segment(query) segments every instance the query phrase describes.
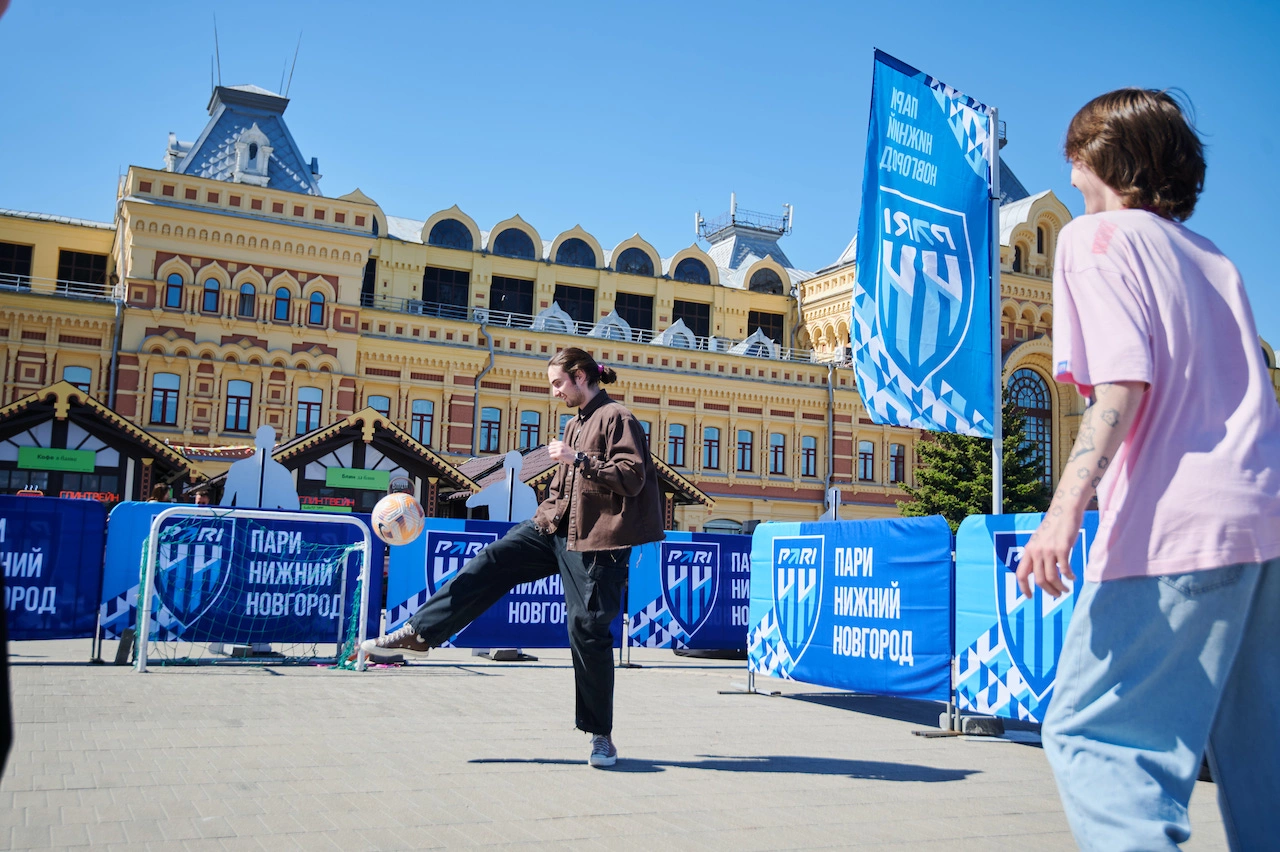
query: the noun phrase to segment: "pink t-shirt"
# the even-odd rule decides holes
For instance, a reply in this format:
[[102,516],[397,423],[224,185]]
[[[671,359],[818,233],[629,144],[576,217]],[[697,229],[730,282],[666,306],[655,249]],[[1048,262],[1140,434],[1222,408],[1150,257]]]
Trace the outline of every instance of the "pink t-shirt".
[[1077,217],[1061,232],[1055,263],[1053,351],[1056,377],[1089,395],[1094,385],[1124,381],[1149,383],[1135,422],[1098,486],[1100,522],[1086,572],[1088,581],[1177,573],[1269,559],[1280,555],[1280,413],[1239,271],[1211,242],[1180,225],[1139,209]]

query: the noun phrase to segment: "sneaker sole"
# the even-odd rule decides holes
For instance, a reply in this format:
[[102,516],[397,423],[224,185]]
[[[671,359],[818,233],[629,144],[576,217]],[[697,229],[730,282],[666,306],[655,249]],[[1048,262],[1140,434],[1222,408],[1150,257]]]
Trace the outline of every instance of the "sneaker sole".
[[616,755],[611,757],[599,756],[592,754],[589,759],[589,765],[596,768],[604,768],[614,766],[617,761]]
[[426,659],[429,655],[429,651],[420,651],[408,648],[383,648],[376,645],[376,640],[367,640],[361,646],[367,657],[383,659],[399,657],[418,659]]

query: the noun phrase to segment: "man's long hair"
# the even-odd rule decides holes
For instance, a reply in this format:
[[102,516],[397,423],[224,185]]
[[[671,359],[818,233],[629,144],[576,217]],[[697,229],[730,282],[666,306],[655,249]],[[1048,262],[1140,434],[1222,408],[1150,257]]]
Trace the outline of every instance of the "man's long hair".
[[575,371],[586,377],[589,385],[594,387],[601,383],[608,384],[616,382],[617,374],[611,367],[599,365],[589,353],[579,348],[572,347],[559,350],[549,361],[547,365],[560,367],[566,373],[572,375]]

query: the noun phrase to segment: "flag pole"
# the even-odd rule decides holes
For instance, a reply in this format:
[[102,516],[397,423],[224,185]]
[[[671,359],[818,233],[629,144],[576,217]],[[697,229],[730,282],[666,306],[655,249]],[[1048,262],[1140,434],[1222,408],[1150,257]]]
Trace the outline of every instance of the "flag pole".
[[992,470],[992,515],[1003,514],[1003,397],[1001,333],[1000,240],[1000,177],[999,128],[998,109],[991,106],[991,136],[989,143],[991,170],[991,233],[991,298],[993,405]]

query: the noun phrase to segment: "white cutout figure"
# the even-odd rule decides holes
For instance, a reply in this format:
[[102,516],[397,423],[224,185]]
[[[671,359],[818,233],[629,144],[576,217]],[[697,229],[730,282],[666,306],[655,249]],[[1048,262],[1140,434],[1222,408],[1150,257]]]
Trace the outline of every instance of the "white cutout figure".
[[228,472],[224,491],[220,505],[244,508],[286,509],[298,510],[300,506],[293,475],[280,463],[272,459],[270,455],[275,443],[276,434],[274,428],[264,424],[257,430],[255,438],[256,451],[254,456],[233,463]]
[[513,450],[505,455],[503,465],[505,474],[504,479],[490,484],[477,493],[468,498],[466,505],[469,509],[486,505],[489,509],[489,520],[517,522],[531,519],[537,510],[538,502],[535,490],[519,479],[518,474],[523,464],[523,456],[519,451]]

